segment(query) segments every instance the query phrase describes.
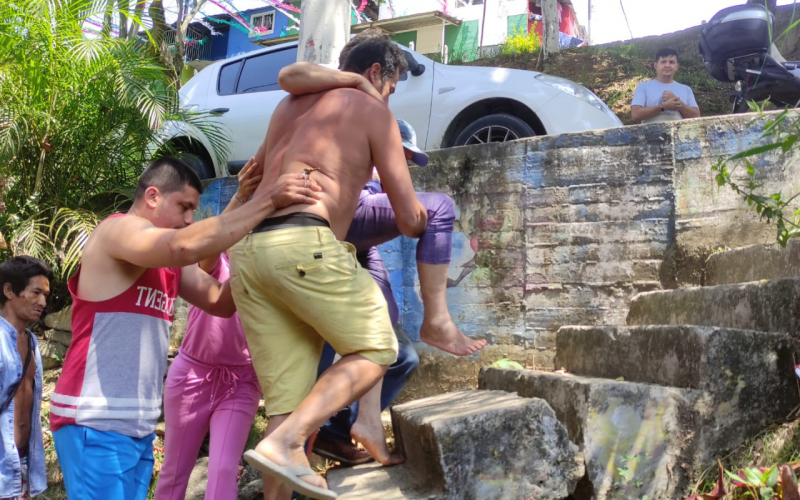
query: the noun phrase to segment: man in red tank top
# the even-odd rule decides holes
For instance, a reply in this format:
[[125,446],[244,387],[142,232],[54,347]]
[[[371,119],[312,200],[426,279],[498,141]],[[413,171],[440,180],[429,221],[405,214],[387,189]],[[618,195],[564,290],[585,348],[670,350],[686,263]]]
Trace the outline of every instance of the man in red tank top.
[[233,211],[192,224],[202,188],[201,181],[186,163],[173,157],[154,161],[143,173],[137,186],[134,202],[128,213],[115,215],[102,222],[90,237],[83,251],[81,267],[68,285],[73,298],[72,327],[73,339],[65,359],[63,371],[51,400],[51,427],[69,499],[146,499],[154,462],[151,446],[161,407],[162,387],[176,296],[180,296],[196,307],[213,315],[230,317],[235,311],[228,282],[221,284],[193,264],[220,253],[239,241],[275,209],[298,203],[316,204],[318,185],[299,174],[284,174],[271,188]]

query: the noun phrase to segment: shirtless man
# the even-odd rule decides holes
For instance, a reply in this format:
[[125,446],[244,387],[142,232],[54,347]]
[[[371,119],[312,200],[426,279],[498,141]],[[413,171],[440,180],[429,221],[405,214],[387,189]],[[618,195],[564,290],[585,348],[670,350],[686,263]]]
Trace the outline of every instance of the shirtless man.
[[[436,193],[417,193],[419,200],[426,208],[429,218],[426,230],[417,247],[417,268],[424,311],[423,322],[420,329],[420,341],[456,356],[465,356],[481,350],[487,343],[482,339],[472,339],[463,334],[451,318],[447,303],[447,277],[449,268],[453,222],[455,217],[452,200],[445,195]],[[388,103],[395,86],[381,85],[381,71],[372,65],[367,51],[361,50],[361,46],[373,38],[386,38],[385,34],[377,29],[369,29],[352,38],[343,49],[339,59],[340,71],[309,63],[296,63],[283,69],[279,76],[279,82],[283,90],[297,96],[339,88],[354,87]],[[360,197],[359,206],[346,241],[353,243],[360,254],[365,253],[373,246],[384,243],[400,235],[396,227],[392,206],[384,193],[379,192]],[[372,90],[380,86],[380,92]]]
[[[469,355],[483,348],[487,341],[466,337],[453,322],[447,307],[447,275],[450,261],[455,210],[451,197],[438,193],[416,193],[417,198],[425,208],[428,216],[427,226],[416,247],[417,264],[424,315],[419,338],[424,342],[454,355]],[[381,30],[371,29],[358,34],[347,43],[339,57],[340,71],[309,63],[297,63],[284,68],[278,77],[282,88],[295,96],[347,87],[358,88],[387,104],[395,88],[382,84],[380,71],[374,68],[367,52],[359,48],[373,38],[387,38]],[[388,274],[376,246],[392,240],[400,235],[390,201],[382,191],[377,174],[362,191],[346,240],[355,246],[359,263],[370,272],[383,291],[394,323],[400,315],[389,285]],[[314,442],[315,453],[349,466],[368,461],[370,455],[383,464],[392,463],[396,458],[389,453],[384,436],[378,433],[363,432],[367,422],[379,424],[379,414],[365,421],[364,414],[358,411],[358,403],[354,404],[338,413],[322,427]],[[389,369],[382,383],[380,411],[387,407],[409,379],[420,359],[408,339],[398,338],[400,351],[397,360]],[[416,147],[415,133],[408,123],[398,120],[407,160],[422,166],[427,164],[428,157]],[[320,374],[333,363],[334,350],[326,343],[319,369]],[[363,444],[369,454],[353,445],[351,438]]]
[[42,363],[37,338],[26,326],[39,320],[45,308],[53,273],[43,261],[27,256],[16,256],[0,265],[0,444],[0,500],[23,500],[41,494],[47,487],[44,450],[40,414],[42,395]]
[[160,158],[145,169],[139,181],[132,206],[128,213],[111,216],[98,226],[85,245],[79,270],[70,280],[69,287],[73,299],[72,320],[73,339],[51,401],[51,428],[69,499],[146,499],[154,462],[152,447],[157,420],[160,416],[163,383],[175,299],[179,295],[198,308],[215,315],[229,317],[235,312],[228,283],[221,284],[193,264],[229,248],[279,207],[301,203],[316,204],[319,187],[296,174],[283,175],[253,197],[251,201],[236,210],[192,224],[202,187],[200,180],[186,163],[176,158]]
[[[417,238],[425,229],[428,214],[415,197],[396,121],[386,104],[355,89],[336,89],[328,92],[285,98],[275,110],[264,144],[255,157],[264,167],[264,178],[256,194],[270,186],[278,174],[306,172],[322,186],[321,202],[312,206],[298,205],[281,210],[263,222],[231,251],[231,284],[264,397],[269,421],[266,438],[244,457],[266,474],[264,485],[265,498],[289,498],[292,489],[315,499],[337,498],[309,466],[303,449],[306,441],[331,415],[370,391],[371,401],[379,412],[381,386],[375,386],[397,357],[397,344],[385,299],[371,275],[358,265],[353,246],[344,242],[363,187],[370,178],[375,164],[397,217],[397,226],[404,235]],[[394,87],[406,64],[403,54],[389,39],[376,39],[362,48],[371,54],[383,85]],[[324,341],[328,341],[343,357],[316,381],[316,371]]]

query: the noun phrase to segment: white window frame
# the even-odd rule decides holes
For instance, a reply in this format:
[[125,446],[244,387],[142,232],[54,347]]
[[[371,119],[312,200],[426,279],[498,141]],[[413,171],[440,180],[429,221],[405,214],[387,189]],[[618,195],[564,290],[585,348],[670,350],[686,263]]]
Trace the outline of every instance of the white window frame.
[[[256,32],[252,29],[249,34],[249,38],[254,38],[257,36],[262,36],[272,34],[274,33],[276,12],[275,10],[270,10],[260,13],[252,14],[250,17],[250,26],[254,27],[263,27],[264,25],[264,20],[268,18],[268,17],[272,17],[271,29],[269,30]],[[255,22],[257,18],[261,18],[259,26],[256,26]]]

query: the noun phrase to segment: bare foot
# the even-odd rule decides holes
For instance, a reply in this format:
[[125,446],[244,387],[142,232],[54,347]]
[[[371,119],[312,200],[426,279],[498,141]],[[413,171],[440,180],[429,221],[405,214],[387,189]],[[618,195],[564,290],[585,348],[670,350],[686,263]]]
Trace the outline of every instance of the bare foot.
[[377,461],[385,466],[396,465],[404,462],[404,458],[398,452],[390,452],[387,445],[382,423],[379,418],[373,423],[373,419],[363,418],[360,414],[358,418],[351,428],[351,437],[356,441],[362,444],[369,454]]
[[[303,446],[292,448],[282,447],[280,444],[271,442],[269,437],[261,440],[254,450],[281,467],[311,467],[306,455]],[[327,484],[326,480],[318,475],[314,474],[297,476],[300,480],[315,486],[322,488],[327,489]],[[265,487],[265,497],[267,492]]]
[[472,354],[482,349],[486,346],[486,340],[480,339],[478,340],[472,339],[464,335],[455,324],[450,317],[440,320],[434,320],[424,319],[420,332],[420,339],[427,344],[457,356],[464,356]]

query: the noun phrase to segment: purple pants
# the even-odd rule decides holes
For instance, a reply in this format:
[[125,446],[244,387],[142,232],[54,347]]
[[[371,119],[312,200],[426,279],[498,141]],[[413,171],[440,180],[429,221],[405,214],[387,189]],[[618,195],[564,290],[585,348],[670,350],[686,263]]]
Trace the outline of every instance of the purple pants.
[[[372,180],[361,192],[359,204],[346,239],[356,247],[359,264],[370,273],[384,294],[388,305],[392,324],[396,324],[399,318],[398,307],[392,292],[388,272],[376,246],[392,240],[401,235],[397,228],[396,219],[387,196],[381,192],[380,183]],[[448,195],[439,194],[417,193],[417,197],[429,213],[426,232],[421,236],[417,245],[417,261],[430,264],[445,264],[450,263],[452,233],[455,213],[452,199]],[[382,381],[381,410],[385,409],[400,392],[419,363],[419,357],[409,341],[400,338],[398,360],[390,366]],[[350,441],[350,429],[358,416],[358,401],[337,413],[321,427],[320,436],[334,440]],[[333,363],[335,352],[327,342],[322,354],[319,370],[319,376]]]
[[[346,241],[354,245],[359,253],[366,253],[372,248],[401,236],[395,215],[387,195],[381,192],[380,184],[376,181],[372,181],[361,191],[359,203],[347,236]],[[419,238],[416,251],[417,261],[428,264],[449,264],[451,254],[452,234],[455,216],[453,201],[448,195],[434,193],[417,193],[417,197],[427,211],[428,219],[426,230]]]

